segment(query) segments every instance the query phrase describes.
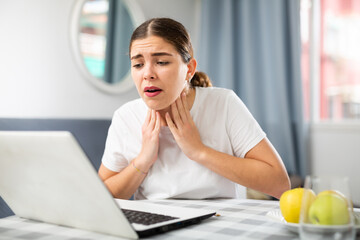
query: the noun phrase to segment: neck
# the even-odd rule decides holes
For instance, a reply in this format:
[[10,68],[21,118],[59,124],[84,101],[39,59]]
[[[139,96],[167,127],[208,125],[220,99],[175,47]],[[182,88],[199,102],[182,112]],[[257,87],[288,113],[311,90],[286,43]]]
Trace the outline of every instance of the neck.
[[[186,98],[188,107],[189,107],[189,111],[190,111],[194,103],[196,92],[195,88],[190,88],[187,92]],[[165,115],[168,111],[170,115],[172,118],[171,108],[170,106],[165,109],[159,110],[158,112],[160,113],[161,119],[161,126],[167,126]]]

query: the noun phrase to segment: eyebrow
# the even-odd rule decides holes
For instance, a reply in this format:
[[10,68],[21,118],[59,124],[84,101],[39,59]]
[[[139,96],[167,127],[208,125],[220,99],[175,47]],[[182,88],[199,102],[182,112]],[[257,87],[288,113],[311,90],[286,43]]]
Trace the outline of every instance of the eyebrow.
[[[173,56],[172,54],[165,52],[158,52],[151,54],[151,56]],[[138,58],[142,58],[143,56],[142,54],[138,54],[136,55],[132,57],[131,56],[131,60],[138,59]]]

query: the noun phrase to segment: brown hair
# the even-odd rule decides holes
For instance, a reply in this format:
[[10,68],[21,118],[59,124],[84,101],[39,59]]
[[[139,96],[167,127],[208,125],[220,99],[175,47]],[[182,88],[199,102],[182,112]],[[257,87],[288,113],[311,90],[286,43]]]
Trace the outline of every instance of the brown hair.
[[[180,23],[172,19],[168,18],[153,18],[148,20],[135,29],[131,37],[129,48],[129,54],[131,51],[132,42],[139,39],[143,39],[149,36],[156,36],[160,37],[169,43],[173,45],[182,58],[183,62],[187,64],[193,57],[193,50],[189,35],[187,31],[184,26]],[[205,73],[197,71],[194,75],[190,82],[191,87],[207,87],[212,86],[210,79]]]

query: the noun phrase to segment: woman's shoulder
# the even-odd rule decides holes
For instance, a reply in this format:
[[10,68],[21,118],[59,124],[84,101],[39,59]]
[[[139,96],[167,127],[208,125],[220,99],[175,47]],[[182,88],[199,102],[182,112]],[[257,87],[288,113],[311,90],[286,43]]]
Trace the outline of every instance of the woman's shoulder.
[[236,95],[233,90],[224,88],[216,87],[205,87],[207,88],[201,87],[197,87],[196,90],[199,97],[200,98],[205,100],[206,98],[206,101],[212,100],[216,101],[223,100],[225,101],[230,98],[228,97],[232,97],[236,96]]
[[233,90],[225,88],[217,87],[196,87],[196,89],[205,94],[224,95],[234,94]]
[[230,109],[234,109],[246,108],[246,107],[240,98],[233,90],[224,88],[214,87],[209,87],[205,88],[196,88],[195,106],[194,109],[200,108],[205,105],[207,109],[216,109],[216,111],[227,111]]
[[146,114],[146,109],[147,109],[146,105],[142,99],[140,98],[138,98],[125,103],[118,108],[115,112],[114,114],[116,115],[125,116],[137,115],[141,114],[141,115],[145,112]]

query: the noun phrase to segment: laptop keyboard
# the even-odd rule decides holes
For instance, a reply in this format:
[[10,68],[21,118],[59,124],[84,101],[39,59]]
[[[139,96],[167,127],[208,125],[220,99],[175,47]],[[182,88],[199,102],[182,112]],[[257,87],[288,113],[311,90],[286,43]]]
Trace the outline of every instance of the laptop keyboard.
[[175,219],[179,219],[176,217],[175,217],[164,215],[146,212],[139,211],[126,209],[122,209],[122,210],[127,218],[131,223],[143,224],[144,225],[149,225],[158,223]]

